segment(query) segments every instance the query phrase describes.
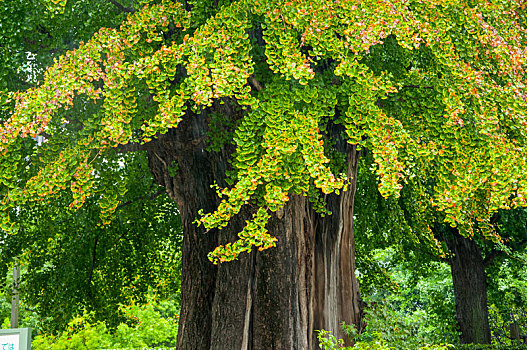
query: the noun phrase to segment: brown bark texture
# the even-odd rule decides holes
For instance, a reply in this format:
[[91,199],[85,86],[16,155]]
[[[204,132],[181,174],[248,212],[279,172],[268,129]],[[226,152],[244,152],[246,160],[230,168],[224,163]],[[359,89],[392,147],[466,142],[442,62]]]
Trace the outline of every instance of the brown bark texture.
[[488,318],[487,297],[487,284],[484,260],[481,251],[474,240],[461,236],[455,228],[450,228],[450,236],[446,241],[449,250],[451,254],[449,262],[453,279],[454,292],[456,309],[456,317],[461,331],[460,340],[462,344],[474,343],[489,344],[491,340],[491,336]]
[[[182,283],[181,287],[182,305],[177,346],[178,350],[260,350],[319,349],[315,330],[326,329],[344,338],[340,323],[361,324],[361,303],[354,262],[353,205],[357,167],[357,150],[348,145],[348,174],[352,179],[349,189],[340,196],[330,195],[327,199],[327,207],[333,214],[324,218],[314,212],[306,197],[293,196],[284,208],[275,213],[268,224],[268,230],[278,238],[277,247],[260,252],[255,249],[249,254],[244,254],[236,261],[215,266],[207,259],[207,254],[220,244],[234,241],[251,213],[246,208],[225,229],[206,232],[194,224],[199,208],[209,213],[217,207],[219,200],[211,185],[225,186],[225,172],[230,151],[212,152],[206,151],[206,112],[198,116],[187,118],[180,125],[147,146],[150,168],[156,179],[178,204],[184,228]],[[169,169],[177,166],[177,171],[171,176]]]

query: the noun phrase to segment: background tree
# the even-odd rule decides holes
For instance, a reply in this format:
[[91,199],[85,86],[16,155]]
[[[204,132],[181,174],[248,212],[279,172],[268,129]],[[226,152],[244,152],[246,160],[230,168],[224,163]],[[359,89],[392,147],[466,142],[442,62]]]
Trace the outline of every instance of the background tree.
[[[147,170],[144,154],[117,157],[114,161],[106,157],[94,167],[121,167],[121,182],[130,181],[131,190],[126,193],[110,224],[103,225],[100,216],[100,207],[89,202],[77,211],[65,210],[72,199],[65,194],[48,202],[18,208],[15,215],[20,226],[19,233],[7,236],[0,248],[2,267],[7,268],[16,257],[24,267],[22,294],[24,305],[34,310],[43,319],[39,327],[42,331],[62,331],[73,317],[84,312],[93,312],[94,320],[105,320],[108,327],[116,327],[122,319],[119,309],[119,304],[127,304],[134,300],[145,302],[148,295],[153,291],[161,299],[166,299],[179,291],[180,275],[181,222],[174,203],[168,200],[162,189],[154,183]],[[119,159],[127,158],[128,169],[119,164]],[[101,181],[97,186],[101,188],[114,185]]]
[[517,327],[517,335],[521,336],[527,334],[527,316],[524,311],[525,300],[527,293],[527,289],[525,285],[525,258],[520,259],[516,256],[511,257],[507,256],[496,257],[487,270],[487,277],[489,281],[488,293],[489,305],[489,314],[493,343],[506,344],[516,343],[518,341],[511,339],[513,335],[512,329]]
[[[367,155],[363,160],[359,180],[360,188],[357,205],[357,239],[359,259],[358,266],[360,271],[367,276],[362,279],[368,281],[369,289],[389,285],[390,278],[386,271],[373,257],[381,249],[390,249],[401,259],[409,263],[398,266],[397,273],[401,273],[400,269],[411,270],[404,273],[423,277],[430,275],[429,268],[431,263],[446,262],[450,265],[457,312],[457,321],[461,331],[461,343],[491,343],[491,334],[487,306],[496,302],[502,306],[500,311],[513,306],[510,302],[501,303],[498,286],[503,284],[494,279],[488,281],[487,272],[494,274],[503,268],[500,264],[504,257],[522,259],[520,254],[525,243],[525,209],[501,210],[494,214],[491,222],[500,236],[499,240],[487,238],[481,233],[472,237],[464,237],[460,235],[458,229],[444,223],[444,215],[431,207],[427,208],[421,204],[421,194],[413,192],[413,183],[409,183],[401,192],[401,197],[397,199],[384,200],[375,189],[377,182],[368,169],[371,169],[371,155]],[[487,287],[489,283],[493,294],[492,302],[487,302]],[[473,223],[474,229],[479,230],[478,223]],[[418,277],[415,277],[414,284],[418,283]],[[499,263],[493,263],[497,257]]]
[[[434,220],[433,212],[421,211],[419,196],[414,195],[411,183],[404,187],[399,198],[384,199],[377,190],[378,182],[371,170],[373,159],[371,153],[365,150],[361,160],[358,183],[356,210],[356,237],[357,265],[362,293],[373,312],[378,313],[385,308],[392,309],[407,326],[402,332],[410,332],[407,336],[424,343],[456,343],[458,339],[458,328],[455,316],[454,294],[450,269],[445,261],[446,256],[440,243],[429,230],[429,224],[433,224]],[[400,328],[397,323],[392,326]]]
[[[108,327],[115,327],[122,318],[119,308],[120,303],[145,300],[150,287],[162,298],[179,290],[181,226],[177,209],[151,177],[144,153],[129,154],[113,153],[93,162],[99,193],[104,187],[115,186],[122,189],[128,186],[111,224],[101,225],[107,219],[101,212],[100,201],[89,200],[78,212],[67,208],[72,201],[71,193],[62,193],[43,202],[16,207],[11,213],[20,227],[18,234],[4,237],[0,249],[0,264],[3,277],[15,258],[23,264],[22,297],[23,306],[36,313],[29,312],[31,325],[41,331],[55,332],[63,330],[71,318],[87,309],[93,311],[96,320],[106,320]],[[48,8],[23,0],[10,0],[2,3],[0,11],[0,25],[3,29],[0,34],[0,95],[4,97],[7,91],[25,90],[43,78],[44,70],[55,58],[79,45],[79,41],[88,40],[100,26],[117,26],[132,9],[126,6],[138,6],[138,2],[72,2],[53,8],[51,0]],[[48,147],[47,136],[26,140],[19,156],[36,168],[46,160],[24,158],[39,146],[41,152]],[[80,126],[74,117],[75,113],[91,113],[85,105],[70,110],[64,117],[70,122],[70,131]],[[55,152],[74,139],[64,123],[64,137],[50,152]],[[4,289],[7,298],[11,293],[11,284],[7,282]],[[112,168],[113,178],[102,175],[108,168]],[[9,111],[1,110],[3,116],[7,118]]]

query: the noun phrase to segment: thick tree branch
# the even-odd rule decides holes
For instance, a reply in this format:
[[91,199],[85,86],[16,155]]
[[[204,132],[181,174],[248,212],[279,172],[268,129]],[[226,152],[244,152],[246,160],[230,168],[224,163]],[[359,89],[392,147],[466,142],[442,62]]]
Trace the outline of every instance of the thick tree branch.
[[254,74],[251,74],[248,79],[251,86],[255,88],[258,91],[262,91],[263,89],[263,88],[260,82],[255,78]]
[[125,153],[142,151],[146,150],[145,144],[143,144],[132,142],[128,142],[130,143],[118,145],[115,149],[119,153]]
[[503,255],[504,252],[499,250],[493,249],[486,255],[484,260],[483,261],[484,267],[487,268],[494,260],[496,258],[502,255]]
[[115,6],[121,11],[127,13],[133,13],[137,11],[134,9],[123,6],[122,4],[115,0],[109,0],[109,2],[113,4]]
[[98,241],[98,237],[96,237],[92,253],[92,259],[91,266],[88,279],[87,287],[88,293],[88,295],[91,299],[92,295],[91,288],[90,286],[92,281],[93,275],[94,270],[96,265],[96,258]]
[[128,205],[134,202],[139,200],[143,200],[147,199],[148,200],[152,200],[156,198],[160,195],[166,192],[164,191],[166,190],[162,189],[154,193],[149,196],[141,196],[120,204],[117,207],[117,209],[119,209]]

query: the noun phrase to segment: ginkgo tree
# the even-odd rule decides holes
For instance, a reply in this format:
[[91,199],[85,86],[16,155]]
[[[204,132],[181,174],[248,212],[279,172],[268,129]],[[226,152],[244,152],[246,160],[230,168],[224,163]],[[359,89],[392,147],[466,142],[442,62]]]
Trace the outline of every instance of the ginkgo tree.
[[[92,163],[117,149],[121,152],[147,151],[151,173],[178,205],[184,226],[182,298],[178,343],[179,349],[213,349],[316,348],[314,329],[338,330],[340,322],[361,323],[361,301],[354,270],[353,209],[359,148],[371,150],[382,196],[396,196],[411,178],[428,178],[433,189],[421,186],[422,203],[444,213],[446,222],[467,236],[474,235],[473,221],[484,234],[499,240],[489,219],[496,210],[524,205],[527,187],[525,141],[525,6],[519,1],[287,1],[245,0],[241,1],[151,1],[132,12],[118,29],[102,28],[90,39],[55,60],[37,87],[10,95],[11,113],[0,129],[0,180],[3,185],[1,229],[16,235],[17,223],[8,215],[12,208],[48,200],[63,190],[72,193],[71,209],[79,208],[90,198],[100,202],[102,220],[109,223],[125,189],[113,185],[101,191],[94,184],[102,174],[95,171]],[[45,147],[27,147],[38,134],[46,138]],[[389,40],[395,42],[391,49],[376,49]]]

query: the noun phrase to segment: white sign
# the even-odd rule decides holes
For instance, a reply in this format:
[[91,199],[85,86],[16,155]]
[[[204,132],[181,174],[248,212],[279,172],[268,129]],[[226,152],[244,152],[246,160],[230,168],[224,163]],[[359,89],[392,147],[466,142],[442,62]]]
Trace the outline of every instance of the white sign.
[[19,334],[0,334],[0,350],[20,350],[19,347]]

